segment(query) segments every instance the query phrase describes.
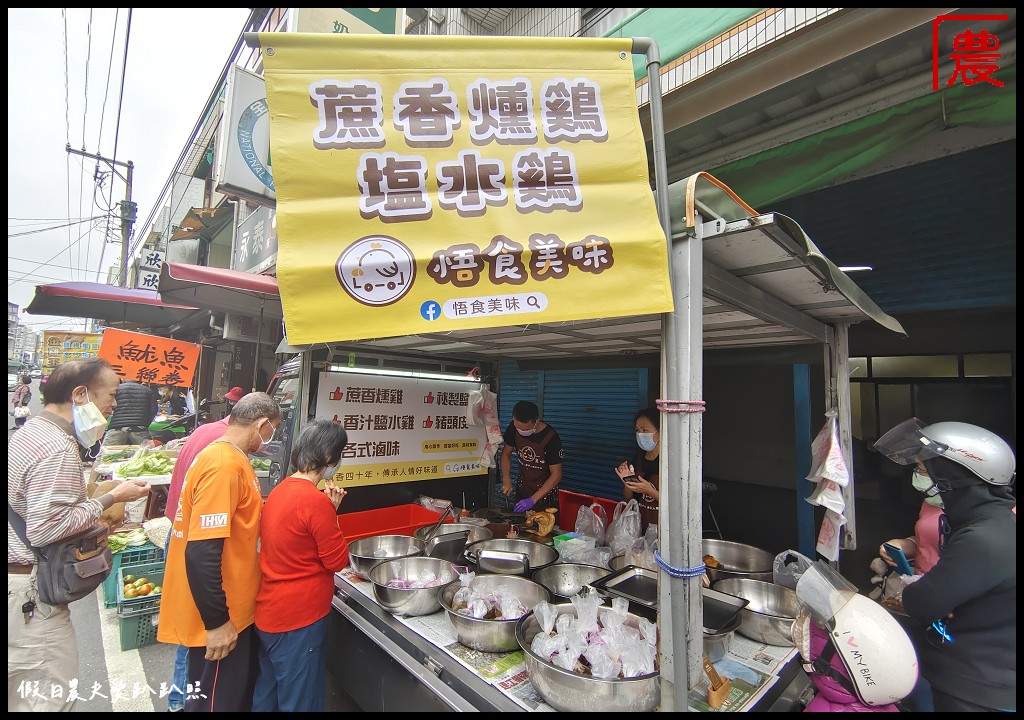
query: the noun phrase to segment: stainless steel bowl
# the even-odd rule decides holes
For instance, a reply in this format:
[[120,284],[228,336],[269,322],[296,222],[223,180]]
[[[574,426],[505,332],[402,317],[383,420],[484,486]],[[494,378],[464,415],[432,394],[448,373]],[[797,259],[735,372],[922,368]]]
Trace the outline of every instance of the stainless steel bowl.
[[744,578],[721,579],[713,585],[713,589],[746,599],[750,602],[740,613],[741,622],[737,631],[742,635],[755,641],[778,646],[793,646],[792,626],[799,609],[795,591],[791,589],[777,584]]
[[[553,546],[522,538],[493,538],[472,543],[466,547],[466,558],[478,565],[480,573],[489,573],[525,575],[553,564],[559,559],[559,553]],[[488,554],[492,552],[500,557],[492,562],[480,565],[481,553]],[[528,565],[523,572],[521,562],[524,555]]]
[[372,567],[385,560],[405,558],[422,555],[424,548],[423,541],[410,536],[398,535],[380,535],[358,539],[349,544],[350,565],[355,573],[364,579],[368,579],[368,574]]
[[[486,652],[504,652],[514,650],[518,647],[516,639],[516,625],[520,618],[487,620],[474,618],[460,613],[452,609],[452,602],[455,594],[461,586],[461,581],[457,580],[443,587],[438,594],[440,604],[446,611],[461,644],[467,647]],[[525,578],[509,575],[487,575],[475,577],[470,587],[491,593],[500,586],[508,587],[512,592],[528,610],[543,601],[548,601],[550,596],[547,590],[541,585]]]
[[[441,608],[438,598],[438,591],[440,587],[457,579],[457,574],[450,563],[441,559],[428,557],[411,557],[379,562],[369,571],[368,578],[373,586],[374,597],[383,608],[394,614],[409,616],[421,616],[438,612]],[[387,586],[391,580],[400,579],[415,582],[429,579],[431,575],[439,581],[430,587],[416,588],[396,588]]]
[[609,574],[608,570],[594,565],[575,563],[557,563],[535,571],[532,576],[532,580],[544,586],[558,602],[562,602],[579,593],[582,588]]
[[[524,652],[526,665],[531,683],[544,700],[556,710],[570,712],[653,712],[660,702],[659,672],[628,679],[601,679],[567,671],[552,664],[532,651],[531,647],[534,637],[542,630],[533,612],[516,623],[516,640]],[[560,614],[568,614],[575,617],[575,607],[570,603],[564,603],[555,606]],[[636,628],[641,617],[628,612],[625,625]],[[608,612],[612,612],[611,608],[603,607],[600,611],[601,616]]]
[[711,555],[722,564],[722,568],[707,568],[707,574],[712,584],[719,580],[730,578],[746,578],[769,582],[773,581],[773,571],[774,555],[757,547],[739,543],[714,539],[702,539],[702,555]]
[[[467,538],[467,543],[471,543],[493,538],[493,533],[487,528],[473,524],[463,523],[447,523],[440,526],[437,531],[437,534],[451,533],[466,530],[470,531]],[[433,526],[426,526],[415,531],[414,536],[419,539],[425,541]]]

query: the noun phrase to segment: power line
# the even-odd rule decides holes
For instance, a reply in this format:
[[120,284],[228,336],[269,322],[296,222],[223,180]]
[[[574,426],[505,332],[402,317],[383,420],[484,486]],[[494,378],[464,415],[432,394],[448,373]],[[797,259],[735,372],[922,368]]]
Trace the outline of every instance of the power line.
[[[105,216],[101,215],[80,220],[72,221],[64,224],[48,227],[35,229],[17,233],[9,234],[8,239],[27,235],[40,233],[63,228],[91,221],[102,220]],[[70,250],[72,243],[69,244],[66,250]]]

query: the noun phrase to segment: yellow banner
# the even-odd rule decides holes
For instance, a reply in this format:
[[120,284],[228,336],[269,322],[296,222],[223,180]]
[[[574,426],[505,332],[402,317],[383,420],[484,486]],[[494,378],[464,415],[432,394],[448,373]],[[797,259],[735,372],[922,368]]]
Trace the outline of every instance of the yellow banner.
[[628,40],[565,38],[426,37],[262,33],[276,191],[279,248],[278,277],[289,341],[298,344],[666,312],[672,310],[665,237],[657,218],[636,102]]

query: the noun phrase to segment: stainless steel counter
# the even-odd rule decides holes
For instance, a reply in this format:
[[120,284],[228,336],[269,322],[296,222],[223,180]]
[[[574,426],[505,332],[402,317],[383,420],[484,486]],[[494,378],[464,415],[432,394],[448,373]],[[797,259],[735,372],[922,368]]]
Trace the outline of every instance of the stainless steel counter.
[[452,656],[400,622],[342,577],[336,576],[328,639],[328,672],[331,679],[365,711],[473,711],[496,712],[523,711],[524,709],[479,675],[455,660]]

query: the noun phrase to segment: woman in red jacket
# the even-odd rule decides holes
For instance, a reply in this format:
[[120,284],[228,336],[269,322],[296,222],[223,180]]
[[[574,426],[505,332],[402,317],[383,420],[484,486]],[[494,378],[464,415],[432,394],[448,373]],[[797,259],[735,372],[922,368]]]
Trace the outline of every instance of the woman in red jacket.
[[299,434],[290,459],[297,472],[283,480],[270,493],[262,511],[260,523],[260,560],[262,583],[256,600],[255,623],[260,643],[259,660],[260,668],[253,699],[252,712],[322,712],[325,708],[325,676],[327,621],[334,589],[333,575],[348,564],[348,543],[338,526],[336,512],[347,491],[329,484],[322,493],[316,488],[320,480],[333,474],[347,442],[347,434],[341,425],[329,420],[315,420]]

